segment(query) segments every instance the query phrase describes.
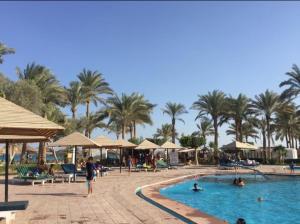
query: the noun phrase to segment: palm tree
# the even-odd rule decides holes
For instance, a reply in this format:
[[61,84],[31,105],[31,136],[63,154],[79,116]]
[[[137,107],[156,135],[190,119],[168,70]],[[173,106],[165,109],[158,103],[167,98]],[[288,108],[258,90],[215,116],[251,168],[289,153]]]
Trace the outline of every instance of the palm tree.
[[[172,137],[172,125],[170,124],[163,124],[160,129],[159,127],[158,130],[157,128],[155,135],[154,133],[154,138],[162,138],[163,142],[169,141]],[[176,135],[177,137],[177,132]]]
[[137,133],[136,128],[137,124],[148,124],[152,125],[152,122],[150,114],[152,113],[153,109],[156,105],[151,103],[147,100],[145,99],[143,95],[136,93],[134,93],[130,96],[132,97],[136,100],[133,101],[135,102],[134,107],[135,108],[134,111],[135,111],[132,122],[132,125],[130,125],[131,129],[131,137],[135,138],[137,137]]
[[122,129],[120,124],[121,123],[115,120],[111,120],[108,125],[107,124],[105,128],[108,132],[109,133],[113,133],[115,134],[117,139],[119,139],[121,134],[122,134]]
[[274,122],[276,136],[275,135],[276,140],[280,139],[281,141],[286,140],[286,144],[288,148],[293,148],[297,145],[297,141],[300,131],[300,120],[299,111],[297,111],[297,108],[294,103],[286,103],[288,104],[281,105],[279,109],[276,112]]
[[175,143],[176,133],[175,125],[176,121],[177,120],[182,121],[184,124],[184,120],[180,118],[179,117],[184,114],[187,113],[187,110],[186,110],[184,105],[179,103],[180,104],[174,103],[169,102],[167,103],[166,104],[164,109],[163,107],[163,114],[166,114],[170,116],[171,117],[172,131],[172,142]]
[[[90,103],[93,102],[97,107],[98,102],[105,104],[105,100],[101,97],[101,95],[106,94],[112,94],[112,90],[109,86],[109,85],[104,79],[102,74],[97,71],[93,71],[84,69],[83,70],[78,76],[79,79],[81,83],[81,90],[82,98],[86,105],[86,116],[87,120],[90,113]],[[84,135],[88,136],[88,130],[86,130]]]
[[134,98],[125,94],[122,94],[121,97],[120,97],[116,95],[107,99],[107,102],[108,106],[107,111],[109,115],[110,118],[108,124],[109,125],[114,122],[117,126],[121,127],[121,131],[122,139],[125,139],[125,135],[128,128],[132,121],[132,111],[133,111],[132,107],[134,103]]
[[274,151],[278,153],[279,155],[279,159],[282,164],[283,164],[283,156],[286,155],[287,151],[287,150],[281,145],[274,147]]
[[6,77],[5,75],[0,72],[0,97],[6,98],[7,94],[7,90],[13,85],[13,82]]
[[0,42],[0,64],[4,63],[3,62],[3,57],[4,55],[13,54],[15,53],[15,50],[12,48],[7,47],[6,45]]
[[91,114],[87,117],[82,117],[80,121],[79,121],[80,126],[87,130],[88,136],[86,137],[91,138],[92,132],[97,128],[105,128],[106,126],[106,125],[103,121],[106,117],[107,116],[102,116],[104,115],[100,112],[96,113],[89,113]]
[[[241,128],[242,126],[243,139],[242,139],[238,141],[244,142],[242,141],[248,142],[248,138],[253,138],[255,141],[258,137],[258,133],[253,124],[247,121],[247,122],[242,123]],[[232,125],[231,123],[229,127],[226,131],[227,136],[228,135],[232,135],[236,136],[236,133],[237,129],[234,123]]]
[[82,103],[81,88],[81,83],[76,81],[72,81],[71,83],[70,81],[70,87],[68,88],[66,88],[67,100],[66,104],[70,105],[72,114],[72,118],[75,119],[76,119],[76,113],[78,105],[79,105]]
[[27,65],[25,69],[22,72],[20,68],[16,69],[17,74],[21,80],[25,80],[30,81],[36,85],[40,90],[42,94],[42,99],[44,106],[41,113],[45,118],[46,112],[47,104],[53,104],[61,106],[65,104],[66,100],[65,95],[65,91],[58,81],[55,76],[49,69],[45,67],[40,65],[36,65],[35,63],[32,63]]
[[203,138],[206,145],[207,140],[207,136],[212,135],[214,134],[214,130],[213,127],[212,122],[209,118],[205,117],[204,117],[200,119],[200,124],[197,124],[198,131],[195,132],[191,135],[197,135]]
[[256,110],[257,114],[264,116],[265,122],[266,120],[267,141],[267,146],[269,150],[269,154],[271,150],[270,146],[271,138],[271,131],[270,126],[271,128],[271,122],[273,118],[273,114],[276,112],[279,107],[280,103],[278,95],[274,92],[267,90],[265,92],[255,96],[255,100],[252,100],[252,105],[255,110]]
[[[30,82],[31,85],[36,85],[41,92],[42,102],[42,108],[40,113],[43,117],[47,118],[48,109],[52,107],[64,105],[65,101],[65,91],[64,89],[51,71],[47,68],[41,65],[36,65],[35,62],[27,65],[23,71],[19,68],[16,69],[16,72],[20,79]],[[38,164],[43,160],[45,161],[46,157],[46,149],[44,143],[39,143]]]
[[212,91],[214,92],[209,92],[208,94],[204,95],[200,95],[198,96],[198,100],[193,103],[192,108],[193,109],[198,110],[199,112],[196,118],[197,120],[205,115],[210,115],[212,119],[213,123],[214,131],[214,148],[216,153],[217,153],[218,145],[218,127],[222,125],[224,121],[224,117],[226,106],[226,98],[225,100],[226,95],[222,91],[216,90]]
[[290,77],[288,80],[281,82],[279,86],[282,87],[287,86],[288,88],[283,91],[281,95],[281,98],[290,98],[298,96],[300,93],[300,70],[296,64],[295,63],[292,67],[292,71],[286,73],[286,75]]
[[[64,125],[66,121],[66,117],[65,115],[60,109],[57,105],[51,104],[49,103],[48,105],[47,103],[46,114],[47,119],[51,121],[60,125]],[[42,160],[46,161],[46,147],[43,143],[39,145],[40,149],[39,154]],[[55,159],[56,163],[58,163],[58,161],[55,150],[51,148],[50,150],[52,153],[52,154]]]
[[253,113],[250,106],[250,101],[245,95],[241,94],[239,94],[237,98],[233,98],[231,95],[227,100],[226,118],[231,119],[234,121],[234,127],[236,128],[235,133],[236,137],[235,137],[237,141],[243,141],[243,132],[242,125],[243,121],[247,119],[247,117]]
[[150,114],[154,105],[150,104],[148,101],[144,101],[144,98],[140,95],[136,93],[132,93],[131,95],[122,94],[121,97],[116,95],[112,97],[108,98],[107,102],[108,106],[107,111],[109,115],[110,119],[108,125],[111,125],[111,123],[115,123],[114,126],[121,128],[122,139],[124,139],[126,133],[129,128],[131,136],[133,138],[133,131],[135,123],[144,123],[153,124],[151,119]]

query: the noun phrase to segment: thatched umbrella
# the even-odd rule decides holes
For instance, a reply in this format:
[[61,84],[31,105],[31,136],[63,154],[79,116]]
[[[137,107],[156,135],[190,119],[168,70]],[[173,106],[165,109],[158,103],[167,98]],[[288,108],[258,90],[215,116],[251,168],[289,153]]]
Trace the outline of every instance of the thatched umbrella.
[[[103,148],[110,149],[114,148],[118,148],[122,145],[116,143],[112,140],[109,138],[105,136],[99,136],[94,139],[94,140],[98,145],[100,148],[100,160],[102,165],[102,150]],[[102,175],[102,168],[101,170],[101,177]],[[120,158],[120,165],[121,163],[121,157]],[[119,154],[121,155],[121,153]],[[120,166],[121,168],[121,165]]]
[[156,144],[149,141],[150,140],[145,139],[143,142],[138,145],[135,149],[138,150],[148,150],[153,149],[153,150],[161,148],[161,146],[157,145]]
[[6,145],[5,171],[5,202],[8,202],[8,172],[9,168],[8,159],[9,143],[39,142],[43,141],[47,141],[50,137],[54,136],[57,132],[63,130],[64,128],[42,117],[37,115],[32,112],[9,101],[5,99],[0,97],[0,142],[5,143]]
[[152,150],[153,157],[154,155],[154,151],[155,149],[159,149],[162,148],[158,145],[154,143],[149,141],[149,140],[146,139],[136,147],[135,150]]
[[223,146],[220,148],[226,152],[236,153],[240,152],[244,150],[256,150],[257,148],[257,147],[251,144],[237,141],[234,141],[231,143]]
[[171,142],[167,141],[162,145],[161,144],[161,148],[165,148],[163,149],[167,150],[167,162],[169,166],[169,149],[174,149],[176,150],[183,149],[183,147],[177,145]]
[[[137,145],[128,141],[121,139],[119,139],[114,142],[119,145],[120,145],[120,160],[121,160],[122,155],[123,155],[122,151],[125,149],[133,149],[137,147]],[[120,162],[120,174],[121,172],[121,165],[122,163]]]
[[76,156],[77,152],[77,147],[99,147],[99,145],[94,141],[90,139],[82,134],[78,132],[73,132],[73,133],[60,139],[55,142],[49,144],[50,147],[69,147],[67,146],[75,147],[75,161],[74,178],[74,183],[76,180],[76,176],[77,160]]

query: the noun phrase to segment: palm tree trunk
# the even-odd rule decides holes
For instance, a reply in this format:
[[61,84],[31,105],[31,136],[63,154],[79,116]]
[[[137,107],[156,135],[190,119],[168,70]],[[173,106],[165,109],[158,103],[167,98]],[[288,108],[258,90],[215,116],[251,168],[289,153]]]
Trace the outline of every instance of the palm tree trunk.
[[172,118],[172,143],[175,143],[175,118]]
[[291,136],[290,129],[288,129],[288,134],[287,132],[289,145],[290,149],[292,147],[291,143],[292,144],[291,140]]
[[[242,142],[243,142],[243,138],[242,127],[242,122],[239,122],[239,141]],[[246,139],[246,141],[247,141],[247,140]]]
[[237,120],[235,120],[235,133],[236,131],[235,136],[236,134],[235,138],[237,142],[239,139],[239,133],[238,135],[239,129],[238,125],[239,125]]
[[58,163],[58,159],[56,153],[54,149],[52,149],[52,154],[56,162],[56,165]]
[[286,147],[289,148],[289,145],[287,133],[285,136],[286,142]]
[[25,160],[25,157],[27,149],[27,144],[25,143],[22,144],[22,149],[20,159],[20,164],[23,164]]
[[[88,99],[86,102],[86,117],[88,121],[89,115],[89,103],[90,103]],[[88,129],[86,128],[85,132],[85,136],[88,137]]]
[[44,142],[40,142],[39,145],[38,156],[37,163],[40,164],[41,164],[42,159],[45,163],[46,161],[46,147]]
[[9,150],[8,158],[9,160],[9,165],[12,164],[13,161],[16,153],[15,152],[14,147],[16,146],[14,144],[10,144],[9,147],[10,147]]
[[199,165],[198,159],[198,155],[197,151],[198,151],[196,147],[195,149],[195,165]]
[[42,148],[43,148],[42,144],[44,143],[40,142],[39,144],[38,151],[37,160],[37,164],[41,164],[42,152]]
[[133,136],[136,140],[136,122],[134,119],[133,124]]
[[218,148],[218,122],[217,118],[215,118],[213,119],[214,133],[214,149],[217,150]]
[[131,123],[129,127],[130,131],[130,137],[132,140],[133,136],[133,125]]
[[76,119],[76,109],[73,108],[71,111],[72,111],[72,119]]
[[263,143],[264,156],[265,164],[267,160],[266,142],[266,132],[265,127],[262,127],[262,131]]
[[122,124],[122,138],[124,141],[125,137],[125,126],[126,125]]
[[271,144],[270,146],[271,138],[270,126],[270,122],[269,118],[266,118],[267,126],[267,143],[269,156],[270,156],[271,150]]

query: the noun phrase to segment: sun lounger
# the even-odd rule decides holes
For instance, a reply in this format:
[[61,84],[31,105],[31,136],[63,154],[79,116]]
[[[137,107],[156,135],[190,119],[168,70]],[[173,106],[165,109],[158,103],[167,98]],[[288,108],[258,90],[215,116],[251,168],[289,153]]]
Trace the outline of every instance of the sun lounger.
[[[65,174],[73,175],[74,173],[75,165],[73,164],[61,164],[62,170],[63,170]],[[86,172],[82,171],[77,171],[76,169],[75,175],[78,176],[86,176]],[[73,179],[73,176],[72,177]]]
[[146,164],[146,163],[142,164],[138,164],[136,165],[136,169],[140,170],[141,171],[146,171],[146,172],[150,171],[154,171],[154,170],[151,166]]
[[167,163],[162,160],[158,160],[156,164],[156,168],[159,169],[168,169],[169,167]]
[[242,161],[239,163],[237,164],[244,166],[255,167],[261,164],[259,164],[259,162],[254,161],[256,160],[245,160],[247,161]]
[[23,210],[25,210],[28,206],[28,201],[13,201],[9,202],[0,202],[0,218],[4,218],[6,223],[7,224],[9,224],[11,220],[13,220],[15,219],[15,215],[16,211]]
[[15,179],[19,179],[24,181],[27,182],[31,182],[33,187],[36,184],[34,183],[39,183],[43,184],[48,181],[51,181],[53,184],[54,179],[52,176],[45,174],[41,174],[39,173],[37,168],[33,167],[23,166],[19,166],[16,168],[18,175]]

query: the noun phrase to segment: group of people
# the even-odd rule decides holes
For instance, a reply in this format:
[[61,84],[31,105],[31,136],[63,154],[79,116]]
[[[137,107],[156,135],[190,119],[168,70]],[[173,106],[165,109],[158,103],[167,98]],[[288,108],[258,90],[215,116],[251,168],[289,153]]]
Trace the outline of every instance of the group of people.
[[239,178],[235,178],[233,182],[233,185],[241,187],[243,187],[245,184],[244,180],[240,177]]

